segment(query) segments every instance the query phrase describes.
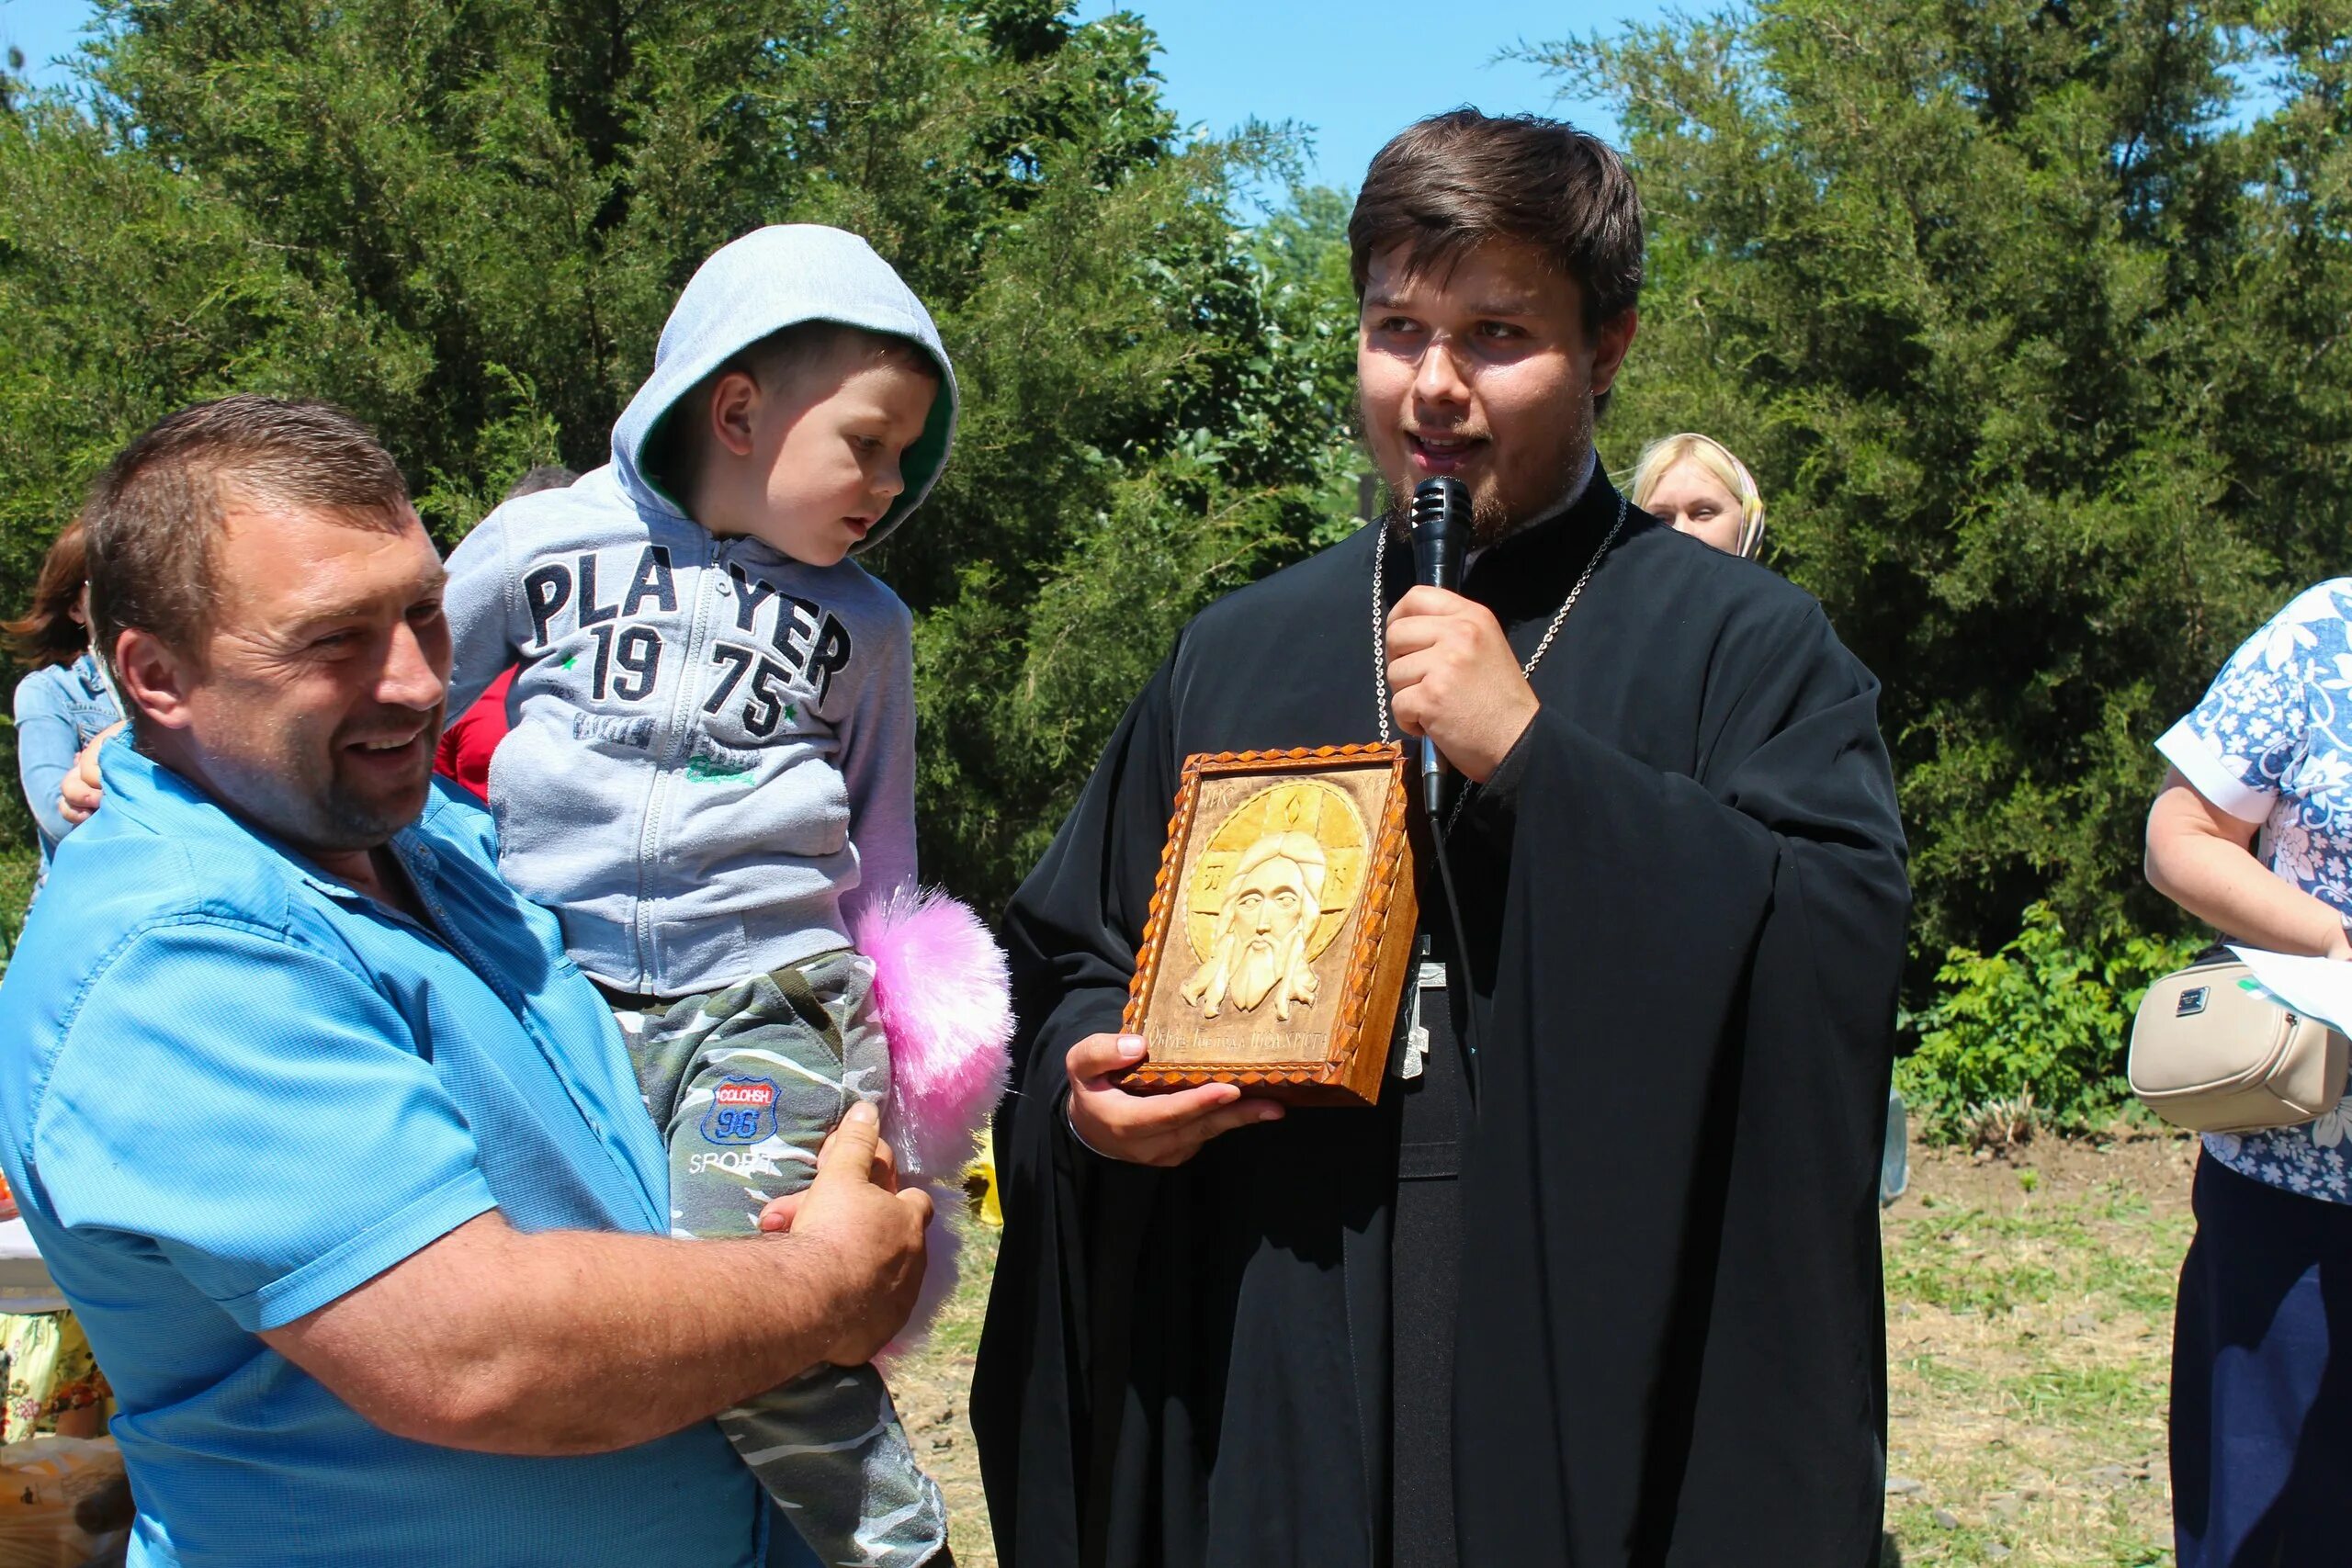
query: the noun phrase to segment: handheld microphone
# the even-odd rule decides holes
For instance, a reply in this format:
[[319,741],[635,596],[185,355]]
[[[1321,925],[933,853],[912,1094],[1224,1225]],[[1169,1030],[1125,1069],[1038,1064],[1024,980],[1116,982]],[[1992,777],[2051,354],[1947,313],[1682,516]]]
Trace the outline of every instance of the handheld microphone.
[[[1417,582],[1453,592],[1460,584],[1462,548],[1470,533],[1470,501],[1465,485],[1452,477],[1438,477],[1422,481],[1415,489],[1408,514]],[[1434,741],[1424,736],[1421,740],[1421,769],[1425,803],[1433,820],[1438,817],[1444,787],[1445,763]]]

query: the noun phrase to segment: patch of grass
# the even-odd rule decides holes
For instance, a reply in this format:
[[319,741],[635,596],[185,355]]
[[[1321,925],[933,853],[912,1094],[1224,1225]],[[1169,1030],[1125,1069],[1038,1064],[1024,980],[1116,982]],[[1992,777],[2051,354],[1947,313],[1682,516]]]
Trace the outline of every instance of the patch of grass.
[[[1898,1508],[1890,1507],[1887,1527],[1900,1543],[1901,1562],[1905,1568],[1917,1564],[1972,1564],[1998,1561],[2011,1551],[1999,1531],[1969,1523],[1925,1503],[1913,1503]],[[1936,1517],[1940,1511],[1956,1521],[1949,1526]]]
[[2066,1201],[2028,1198],[2016,1213],[1943,1205],[1911,1220],[1888,1222],[1886,1277],[1890,1298],[1955,1312],[2013,1313],[2022,1304],[2074,1298],[2099,1300],[2131,1311],[2169,1314],[2191,1225],[2184,1215],[2158,1216],[2144,1197],[2118,1190],[2101,1190]]
[[2046,1299],[2059,1289],[2059,1272],[2035,1255],[2036,1247],[1993,1245],[2035,1239],[2000,1234],[2008,1227],[1996,1222],[1984,1225],[1953,1224],[1951,1228],[1915,1224],[1900,1252],[1890,1247],[1885,1276],[1890,1300],[1935,1306],[1952,1313],[2009,1314],[2022,1302]]
[[976,1223],[967,1209],[952,1218],[961,1240],[958,1288],[938,1313],[928,1338],[916,1352],[889,1365],[887,1377],[919,1457],[943,1489],[949,1510],[952,1547],[957,1562],[967,1568],[997,1568],[966,1403],[1001,1233]]
[[951,1220],[960,1239],[959,1288],[939,1312],[923,1351],[928,1359],[948,1361],[975,1357],[984,1322],[989,1285],[992,1275],[1001,1232],[978,1224],[963,1212]]
[[1939,1401],[1979,1405],[1987,1402],[1995,1385],[1980,1370],[1929,1354],[1907,1357],[1898,1364],[1917,1384]]
[[2115,1223],[2150,1220],[2154,1214],[2154,1208],[2146,1196],[2118,1181],[2103,1180],[2093,1187],[2086,1204],[2098,1217]]
[[2022,1376],[2007,1380],[2000,1386],[2015,1408],[2028,1420],[2073,1426],[2101,1434],[2111,1427],[2118,1418],[2143,1420],[2162,1415],[2165,1391],[2161,1385],[2153,1388],[2136,1367],[2117,1364],[2060,1365],[2045,1361]]
[[2086,1288],[2112,1299],[2118,1306],[2138,1313],[2170,1314],[2177,1294],[2180,1258],[2185,1255],[2192,1227],[2185,1222],[2154,1227],[2147,1236],[2148,1251],[2092,1254],[2084,1271]]
[[2180,1203],[2179,1168],[2114,1157],[2122,1179],[2098,1173],[2111,1162],[2081,1148],[2070,1177],[2044,1170],[2033,1184],[1947,1154],[1927,1153],[1917,1176],[1922,1198],[1884,1223],[1884,1269],[1890,1304],[1889,1561],[1905,1564],[2030,1564],[2069,1568],[2152,1568],[2173,1562],[2163,1458],[2170,1321],[2175,1275],[2191,1227]]

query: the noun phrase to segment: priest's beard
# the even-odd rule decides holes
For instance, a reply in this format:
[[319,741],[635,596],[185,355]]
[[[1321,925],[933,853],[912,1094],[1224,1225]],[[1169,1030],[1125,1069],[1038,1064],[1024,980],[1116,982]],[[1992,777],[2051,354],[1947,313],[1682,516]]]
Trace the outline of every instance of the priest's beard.
[[[1545,450],[1531,455],[1526,467],[1543,481],[1529,484],[1524,499],[1500,495],[1498,487],[1478,486],[1472,490],[1473,547],[1486,548],[1562,510],[1570,494],[1584,479],[1590,463],[1594,423],[1592,400],[1579,397],[1563,424],[1555,428]],[[1410,486],[1400,491],[1395,476],[1383,475],[1385,527],[1400,536],[1409,534]]]

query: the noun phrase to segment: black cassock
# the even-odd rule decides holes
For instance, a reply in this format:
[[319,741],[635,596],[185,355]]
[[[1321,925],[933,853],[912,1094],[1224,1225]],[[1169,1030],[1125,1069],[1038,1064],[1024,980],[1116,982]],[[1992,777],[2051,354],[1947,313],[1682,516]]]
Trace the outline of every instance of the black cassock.
[[[1908,891],[1894,788],[1874,712],[1878,686],[1802,591],[1634,512],[1531,681],[1544,705],[1494,782],[1470,794],[1450,840],[1470,962],[1463,965],[1424,854],[1421,917],[1453,982],[1426,998],[1437,1041],[1419,1078],[1389,1077],[1377,1110],[1314,1109],[1224,1136],[1171,1171],[1117,1165],[1079,1147],[1066,1129],[1061,1057],[1079,1037],[1117,1028],[1186,754],[1376,739],[1371,578],[1377,527],[1225,599],[1200,615],[1123,720],[1079,804],[1006,916],[1019,1012],[1016,1095],[998,1122],[1006,1224],[972,1405],[1000,1555],[1012,1568],[1515,1564],[1866,1568],[1880,1552],[1885,1393],[1876,1182]],[[1464,581],[1527,658],[1618,511],[1617,493],[1598,474],[1573,508],[1480,554]],[[1410,586],[1410,551],[1388,541],[1387,598]]]

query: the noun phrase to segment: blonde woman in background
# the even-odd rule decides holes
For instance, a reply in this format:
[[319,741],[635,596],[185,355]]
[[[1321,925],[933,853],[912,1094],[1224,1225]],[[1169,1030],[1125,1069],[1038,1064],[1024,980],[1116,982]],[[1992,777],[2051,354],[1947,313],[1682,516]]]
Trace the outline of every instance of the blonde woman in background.
[[1642,451],[1628,489],[1633,504],[1718,549],[1747,558],[1755,558],[1764,533],[1765,506],[1750,472],[1725,446],[1709,436],[1683,432],[1653,441]]

